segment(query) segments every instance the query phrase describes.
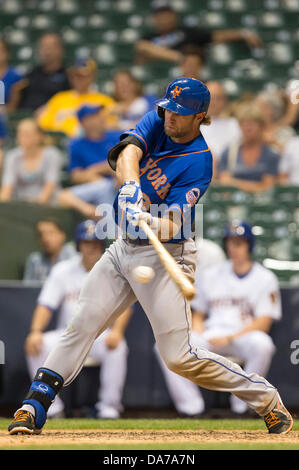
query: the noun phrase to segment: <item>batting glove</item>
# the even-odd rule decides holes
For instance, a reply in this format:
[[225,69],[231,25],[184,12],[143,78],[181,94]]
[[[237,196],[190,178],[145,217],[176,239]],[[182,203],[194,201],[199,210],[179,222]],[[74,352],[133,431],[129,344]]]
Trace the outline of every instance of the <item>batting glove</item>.
[[126,210],[126,215],[128,222],[135,226],[139,225],[140,220],[144,220],[152,229],[156,229],[157,228],[159,223],[159,219],[155,217],[153,217],[147,212],[142,211],[137,205],[130,205]]
[[118,199],[118,203],[121,209],[126,210],[130,206],[135,205],[141,209],[143,202],[143,197],[140,184],[135,181],[126,181],[121,187],[119,191]]

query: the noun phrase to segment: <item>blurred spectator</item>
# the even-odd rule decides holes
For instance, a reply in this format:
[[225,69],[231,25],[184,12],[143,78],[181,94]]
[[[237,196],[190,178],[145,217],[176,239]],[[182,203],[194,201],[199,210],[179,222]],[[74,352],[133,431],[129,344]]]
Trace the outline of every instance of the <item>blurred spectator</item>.
[[36,225],[36,231],[41,250],[32,253],[27,257],[23,279],[26,282],[36,281],[34,282],[44,282],[55,264],[61,261],[66,260],[72,257],[76,254],[76,250],[72,243],[66,243],[66,234],[62,228],[58,220],[54,218],[43,218],[38,221]]
[[55,203],[55,194],[60,181],[60,172],[62,161],[62,157],[58,149],[54,147],[46,146],[44,142],[44,135],[38,126],[35,120],[27,118],[19,122],[17,130],[17,147],[7,152],[4,161],[4,165],[2,183],[2,187],[0,193],[0,200],[3,201],[14,199],[43,204]]
[[38,118],[39,125],[46,131],[61,132],[65,134],[69,137],[78,137],[80,130],[80,124],[77,117],[77,111],[84,105],[99,105],[108,108],[114,104],[114,100],[110,97],[95,90],[94,85],[96,77],[97,67],[93,59],[83,60],[80,59],[75,62],[74,66],[69,69],[69,77],[71,85],[71,89],[67,91],[63,91],[58,93],[51,98],[45,106]]
[[[11,97],[11,93],[12,87],[15,83],[20,81],[23,77],[13,67],[9,66],[9,48],[7,43],[4,38],[0,38],[0,79],[4,84],[4,103],[5,105],[9,104]],[[0,103],[1,105],[1,100]]]
[[108,203],[112,204],[115,196],[115,185],[114,174],[107,161],[107,156],[108,152],[119,140],[119,132],[106,131],[106,116],[104,106],[83,106],[77,113],[78,118],[84,131],[84,136],[74,139],[70,142],[69,153],[69,169],[71,181],[75,186],[62,190],[59,194],[57,199],[62,206],[75,209],[81,212],[85,217],[94,217],[97,205],[104,203]]
[[3,149],[4,141],[8,134],[7,126],[6,123],[4,115],[1,114],[1,111],[0,114],[0,175],[3,161]]
[[286,104],[283,95],[277,90],[270,90],[268,91],[263,91],[258,94],[255,101],[260,108],[264,116],[265,122],[265,126],[263,135],[264,137],[264,142],[273,147],[278,152],[283,152],[285,146],[292,136],[296,133],[292,127],[279,124],[284,114]]
[[281,159],[279,168],[280,172],[280,184],[286,184],[299,185],[299,136],[294,136],[286,145],[283,153]]
[[222,84],[216,81],[211,81],[206,83],[211,95],[211,99],[208,113],[211,118],[211,125],[202,127],[201,131],[208,144],[214,158],[215,174],[217,174],[217,167],[221,155],[224,151],[231,143],[239,139],[241,135],[239,124],[236,118],[228,115],[228,108],[229,104],[226,92]]
[[278,121],[277,125],[282,126],[291,126],[298,134],[299,130],[299,80],[290,80],[285,90],[285,95],[287,104],[283,115],[279,121]]
[[241,141],[232,142],[228,149],[223,152],[219,164],[219,180],[221,184],[235,186],[244,191],[255,192],[266,191],[278,182],[278,167],[281,156],[264,143],[263,135],[265,127],[265,120],[263,115],[258,106],[252,104],[248,104],[240,107],[237,115],[242,133]]
[[149,101],[143,93],[143,87],[139,80],[134,76],[130,70],[124,69],[117,71],[113,77],[114,85],[114,98],[116,102],[111,111],[117,118],[117,128],[121,130],[126,130],[135,127],[135,125],[143,116],[146,112],[150,111],[151,107]]
[[69,89],[70,87],[64,64],[64,50],[61,37],[56,33],[46,33],[38,40],[38,59],[39,63],[25,76],[23,80],[13,87],[11,103],[9,109],[11,111],[18,109],[33,111],[37,110],[41,107],[55,94],[61,91]]
[[210,31],[204,28],[191,28],[178,25],[178,15],[169,2],[160,0],[152,2],[152,17],[154,30],[151,34],[147,34],[136,43],[136,63],[143,63],[149,60],[158,60],[171,61],[177,63],[181,62],[182,52],[182,47],[189,45],[196,45],[204,48],[211,43],[223,43],[243,40],[251,47],[261,47],[261,39],[254,32],[244,29],[230,29]]

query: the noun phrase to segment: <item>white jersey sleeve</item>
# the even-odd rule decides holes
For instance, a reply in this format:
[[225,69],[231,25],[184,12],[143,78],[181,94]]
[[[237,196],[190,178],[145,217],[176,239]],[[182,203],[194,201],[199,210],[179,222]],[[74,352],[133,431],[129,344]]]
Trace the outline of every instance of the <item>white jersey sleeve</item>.
[[47,307],[51,310],[56,310],[61,304],[64,298],[65,291],[64,284],[65,286],[62,266],[66,263],[64,261],[57,263],[52,269],[49,275],[44,284],[37,300],[38,305],[39,304]]
[[282,315],[281,299],[280,292],[279,283],[274,273],[268,271],[265,277],[265,282],[261,283],[263,287],[260,290],[260,294],[257,301],[256,305],[254,307],[254,317],[269,316],[275,320],[279,320]]

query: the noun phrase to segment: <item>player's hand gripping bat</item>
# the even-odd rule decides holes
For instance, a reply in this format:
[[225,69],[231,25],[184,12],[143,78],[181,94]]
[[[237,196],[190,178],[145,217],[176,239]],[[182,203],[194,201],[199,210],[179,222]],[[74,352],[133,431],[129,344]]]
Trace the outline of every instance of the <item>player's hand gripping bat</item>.
[[139,219],[138,224],[143,231],[144,231],[158,255],[163,265],[173,280],[177,285],[188,301],[194,298],[195,292],[195,288],[172,256],[170,254],[159,240],[153,231],[149,226],[145,220]]

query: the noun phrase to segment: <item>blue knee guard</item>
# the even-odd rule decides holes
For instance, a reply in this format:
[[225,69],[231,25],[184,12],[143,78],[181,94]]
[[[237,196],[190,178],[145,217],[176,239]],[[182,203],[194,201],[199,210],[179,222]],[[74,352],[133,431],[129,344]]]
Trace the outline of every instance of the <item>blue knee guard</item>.
[[41,429],[44,424],[46,420],[47,412],[56,395],[59,391],[63,385],[63,380],[61,376],[54,372],[48,369],[44,368],[39,368],[33,381],[28,393],[23,402],[23,404],[28,404],[34,407],[35,411],[35,424],[38,429]]

